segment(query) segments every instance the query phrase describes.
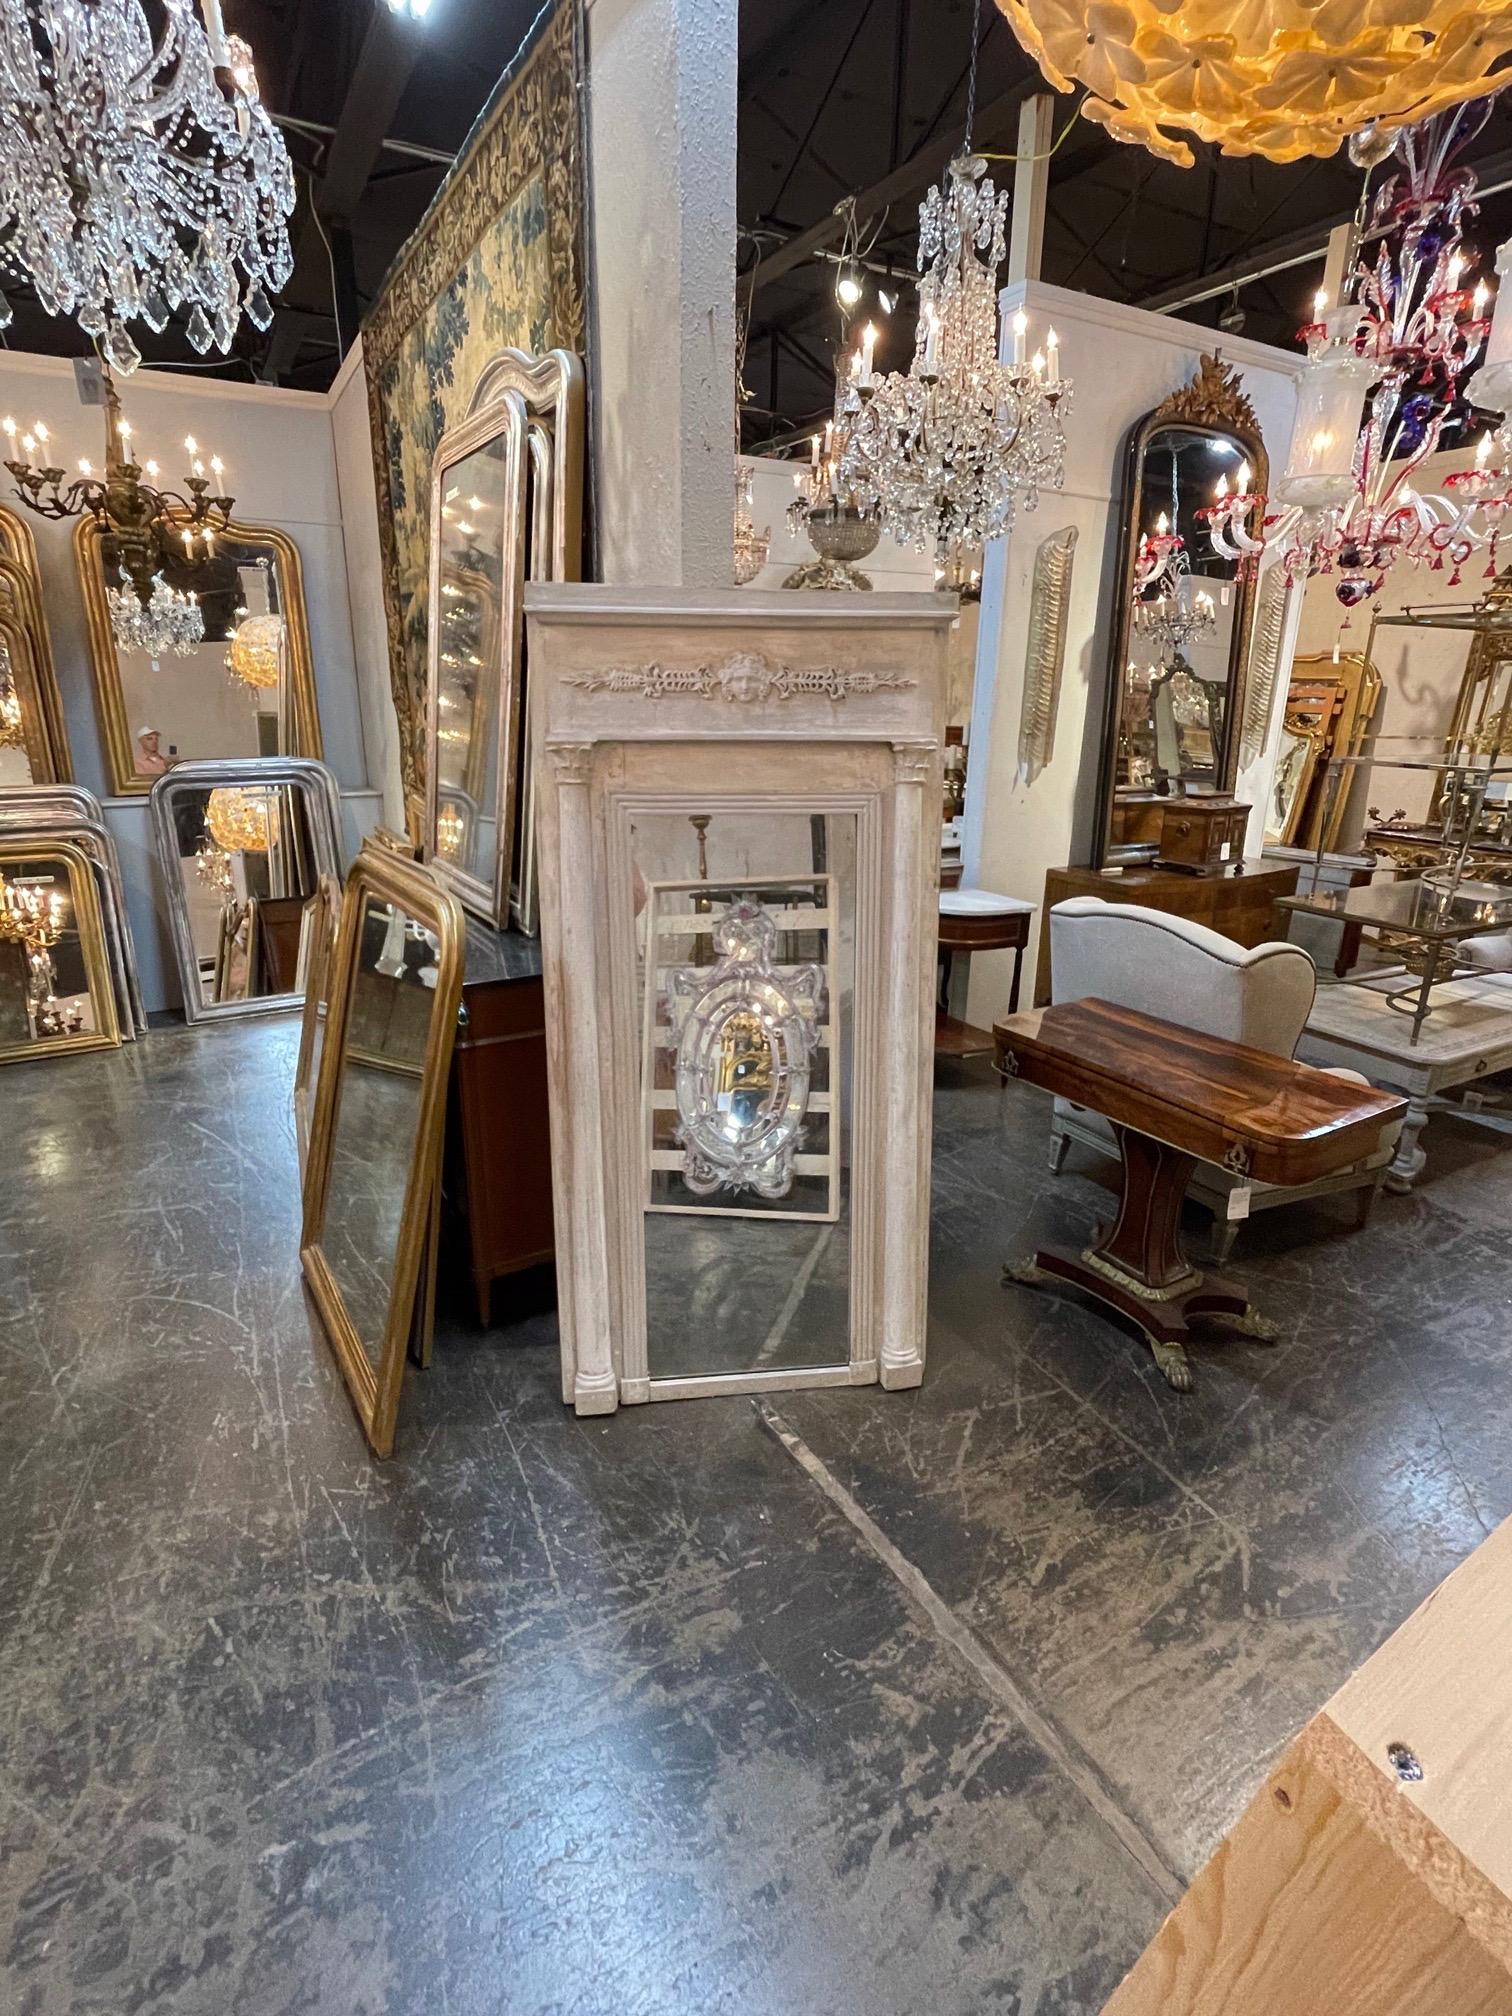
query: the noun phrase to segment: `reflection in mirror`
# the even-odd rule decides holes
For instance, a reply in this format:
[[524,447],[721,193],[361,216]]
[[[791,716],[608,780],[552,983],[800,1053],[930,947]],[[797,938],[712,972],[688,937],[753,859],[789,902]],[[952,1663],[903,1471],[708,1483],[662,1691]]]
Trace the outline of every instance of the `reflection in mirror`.
[[438,969],[439,943],[435,932],[394,905],[369,895],[360,914],[358,950],[339,1071],[339,1095],[331,1144],[323,1243],[327,1261],[363,1349],[376,1372],[382,1354],[406,1190],[417,1138],[423,1075]]
[[340,908],[340,887],[332,876],[322,874],[303,914],[295,989],[303,998],[300,1045],[296,1061],[293,1095],[298,1156],[302,1176],[308,1156],[313,1098],[323,1048],[329,990],[336,949],[335,938]]
[[1158,852],[1166,803],[1174,796],[1231,793],[1237,770],[1247,664],[1254,610],[1254,583],[1214,543],[1205,515],[1217,498],[1237,485],[1258,493],[1266,479],[1265,453],[1252,410],[1233,375],[1205,357],[1196,382],[1137,424],[1129,441],[1122,531],[1126,593],[1111,641],[1109,690],[1102,759],[1097,861],[1152,857]]
[[0,843],[0,1061],[17,1061],[59,1050],[116,1046],[119,1028],[93,874],[85,854],[72,845],[20,840]]
[[646,814],[635,821],[634,891],[644,1033],[641,1096],[646,1179],[645,1238],[648,1363],[653,1380],[845,1364],[849,1357],[850,1210],[848,1193],[852,976],[854,967],[856,826],[853,815],[721,813],[715,808],[694,815]]
[[439,510],[437,728],[438,794],[436,848],[440,859],[469,876],[490,882],[498,836],[497,821],[501,661],[502,587],[505,547],[505,439],[495,435],[444,469]]
[[92,521],[81,521],[76,551],[90,620],[91,646],[117,792],[145,791],[178,763],[222,759],[319,754],[319,737],[298,551],[282,533],[234,523],[214,539],[207,555],[201,538],[191,552],[165,554],[159,576],[186,618],[179,641],[155,648],[125,641],[112,615],[112,597],[128,618],[139,605],[114,556],[105,553]]
[[175,931],[186,1017],[193,1022],[207,1015],[297,1006],[302,996],[297,969],[304,913],[322,875],[336,872],[335,782],[320,764],[268,758],[261,762],[187,765],[161,780],[153,795],[153,817]]
[[342,908],[304,1187],[303,1267],[371,1446],[381,1456],[392,1449],[406,1342],[411,1334],[437,1184],[447,1079],[460,1001],[464,925],[459,906],[425,869],[364,849],[351,871]]
[[0,786],[26,785],[46,781],[37,774],[30,744],[31,725],[17,672],[17,657],[7,625],[0,623]]

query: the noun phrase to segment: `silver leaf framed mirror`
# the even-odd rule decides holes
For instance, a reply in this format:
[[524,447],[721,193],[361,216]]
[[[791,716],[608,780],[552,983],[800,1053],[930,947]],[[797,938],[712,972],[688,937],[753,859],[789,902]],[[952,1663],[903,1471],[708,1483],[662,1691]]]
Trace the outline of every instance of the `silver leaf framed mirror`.
[[323,877],[340,876],[340,796],[333,773],[314,759],[272,758],[182,764],[157,781],[151,795],[151,816],[185,1014],[188,1023],[293,1010],[302,1004],[297,970],[305,910]]

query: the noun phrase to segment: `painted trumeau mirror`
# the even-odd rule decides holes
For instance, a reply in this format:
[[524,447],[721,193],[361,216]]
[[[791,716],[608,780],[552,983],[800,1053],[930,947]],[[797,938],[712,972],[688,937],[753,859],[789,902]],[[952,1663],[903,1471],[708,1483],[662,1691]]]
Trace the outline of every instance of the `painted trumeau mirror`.
[[75,558],[88,624],[97,706],[114,795],[147,794],[159,778],[181,762],[282,756],[320,758],[322,749],[301,565],[295,542],[279,530],[231,521],[217,537],[211,555],[165,561],[161,572],[168,587],[196,597],[204,628],[202,640],[157,654],[120,644],[112,620],[111,593],[123,585],[106,554],[98,521],[85,517],[75,529]]
[[1194,380],[1136,423],[1126,442],[1115,593],[1092,865],[1153,858],[1158,850],[1164,806],[1171,798],[1195,794],[1226,795],[1233,790],[1243,729],[1245,683],[1255,615],[1255,581],[1214,546],[1204,512],[1245,473],[1247,490],[1262,495],[1268,487],[1268,463],[1258,421],[1236,371],[1224,367],[1217,356],[1203,356]]

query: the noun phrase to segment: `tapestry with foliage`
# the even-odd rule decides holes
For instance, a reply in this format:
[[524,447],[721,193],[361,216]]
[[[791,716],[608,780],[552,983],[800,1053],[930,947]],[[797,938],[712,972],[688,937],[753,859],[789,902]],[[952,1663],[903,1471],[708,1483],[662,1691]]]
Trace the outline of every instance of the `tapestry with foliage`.
[[562,0],[520,66],[491,101],[425,217],[402,251],[363,326],[363,343],[378,500],[392,692],[398,717],[405,801],[415,807],[424,792],[430,476],[436,444],[466,415],[476,379],[489,358],[508,345],[538,354],[558,345],[584,354],[586,337],[583,273],[584,198],[578,101],[579,38],[576,0]]

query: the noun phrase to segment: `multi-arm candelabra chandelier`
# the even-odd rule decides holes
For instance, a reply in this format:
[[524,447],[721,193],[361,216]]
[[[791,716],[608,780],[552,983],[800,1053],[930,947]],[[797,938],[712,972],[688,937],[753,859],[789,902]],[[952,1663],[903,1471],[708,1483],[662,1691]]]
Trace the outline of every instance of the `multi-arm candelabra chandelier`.
[[11,415],[0,422],[7,444],[5,466],[15,480],[17,497],[36,514],[51,521],[91,515],[101,527],[101,557],[107,573],[118,577],[109,594],[114,634],[120,648],[184,652],[205,635],[197,595],[171,589],[160,572],[167,557],[190,563],[214,556],[215,540],[228,528],[234,499],[211,489],[220,484],[225,469],[218,455],[204,459],[193,435],[184,440],[189,467],[181,492],[158,487],[159,468],[155,461],[137,462],[130,421],[125,420],[109,369],[104,374],[106,414],[106,460],[103,474],[97,474],[88,458],[80,458],[75,475],[48,460],[53,439],[42,420],[22,434]]
[[0,872],[0,943],[18,944],[25,956],[27,1000],[38,1029],[45,1034],[66,1034],[82,1026],[82,1009],[76,1004],[61,1004],[56,995],[56,973],[51,954],[63,935],[67,919],[67,901],[58,890],[45,890],[35,883],[10,881]]
[[1001,362],[996,277],[1004,255],[1008,195],[997,193],[981,158],[966,152],[952,161],[944,184],[932,190],[920,210],[920,313],[910,370],[877,375],[864,338],[838,402],[839,480],[862,510],[877,509],[896,540],[933,551],[943,567],[964,547],[980,547],[1009,529],[1018,504],[1031,509],[1041,487],[1058,487],[1063,479],[1063,413],[1071,385],[1060,377],[1055,335],[1049,331],[1044,349],[1028,355],[1026,315],[1014,317],[1011,361]]
[[[1389,136],[1403,169],[1378,191],[1365,241],[1378,241],[1374,259],[1360,259],[1349,284],[1352,297],[1333,308],[1320,294],[1312,323],[1301,332],[1310,357],[1301,383],[1290,463],[1272,498],[1250,494],[1246,477],[1231,492],[1223,479],[1207,517],[1216,549],[1227,558],[1254,562],[1265,548],[1276,549],[1289,579],[1334,572],[1339,601],[1353,607],[1377,592],[1387,571],[1404,558],[1434,569],[1451,568],[1451,586],[1477,550],[1490,549],[1490,574],[1512,496],[1512,443],[1505,421],[1479,445],[1474,467],[1446,478],[1447,496],[1422,494],[1415,480],[1451,418],[1463,377],[1491,335],[1486,362],[1466,388],[1473,399],[1502,413],[1512,401],[1512,306],[1504,289],[1493,322],[1487,320],[1488,287],[1469,278],[1470,256],[1461,248],[1462,220],[1474,211],[1475,174],[1453,160],[1486,123],[1490,101],[1480,101]],[[1372,151],[1351,142],[1351,156],[1364,166]],[[1512,259],[1511,242],[1497,256],[1503,278]]]
[[160,332],[175,312],[187,310],[187,337],[197,351],[229,350],[242,311],[261,329],[272,319],[271,301],[293,270],[287,227],[297,193],[287,148],[261,103],[248,45],[225,33],[217,0],[162,0],[150,12],[141,0],[0,0],[0,263],[30,280],[46,313],[73,315],[116,369],[129,373],[141,360],[129,321]]

